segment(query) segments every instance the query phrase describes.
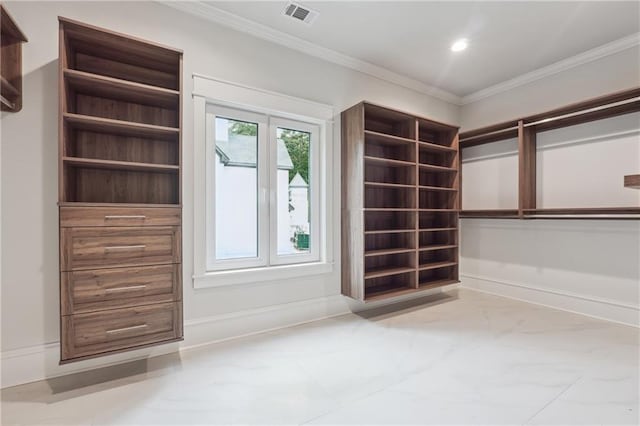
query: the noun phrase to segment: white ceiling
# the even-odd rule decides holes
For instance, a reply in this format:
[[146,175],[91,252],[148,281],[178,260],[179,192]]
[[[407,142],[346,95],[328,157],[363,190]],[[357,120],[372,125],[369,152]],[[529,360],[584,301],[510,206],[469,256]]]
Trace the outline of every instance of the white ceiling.
[[[640,2],[587,1],[559,2],[412,2],[303,1],[299,3],[318,11],[320,15],[311,26],[282,15],[287,1],[214,1],[207,4],[311,43],[378,66],[400,75],[463,97],[592,49],[640,32]],[[462,37],[469,38],[470,44],[466,51],[455,53],[450,51],[451,42]]]

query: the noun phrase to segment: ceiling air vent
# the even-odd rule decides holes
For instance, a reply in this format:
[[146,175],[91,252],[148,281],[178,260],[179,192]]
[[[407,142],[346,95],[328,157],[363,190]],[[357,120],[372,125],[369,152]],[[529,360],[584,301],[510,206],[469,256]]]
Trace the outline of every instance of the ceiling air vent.
[[284,15],[288,16],[297,20],[305,23],[309,25],[315,20],[319,13],[301,5],[293,2],[289,2],[286,7],[284,11]]

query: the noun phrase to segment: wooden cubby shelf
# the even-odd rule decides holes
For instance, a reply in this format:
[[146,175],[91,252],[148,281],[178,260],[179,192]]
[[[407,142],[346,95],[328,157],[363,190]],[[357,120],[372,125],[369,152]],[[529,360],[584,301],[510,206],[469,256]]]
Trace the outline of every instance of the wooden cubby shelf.
[[459,163],[457,128],[367,102],[363,102],[342,113],[343,137],[342,174],[351,178],[343,182],[343,269],[342,281],[344,294],[362,301],[371,301],[394,297],[458,282],[458,235],[459,181],[458,177]]
[[181,340],[183,336],[182,300],[182,181],[182,52],[177,50],[64,18],[59,18],[59,187],[61,364]]
[[103,118],[85,115],[69,113],[63,113],[63,119],[65,124],[74,129],[79,129],[99,133],[145,138],[161,139],[176,140],[180,132],[180,128],[146,124],[128,121]]
[[536,170],[537,137],[539,133],[640,111],[640,87],[626,90],[568,105],[548,111],[493,125],[460,133],[459,149],[515,138],[518,142],[518,209],[502,209],[472,210],[461,208],[460,218],[522,219],[640,219],[640,206],[614,207],[581,207],[541,208],[537,205]]
[[3,4],[0,4],[0,39],[1,43],[0,64],[0,105],[2,111],[13,112],[19,112],[22,108],[22,88],[23,84],[22,59],[22,44],[28,41],[27,38],[18,26]]

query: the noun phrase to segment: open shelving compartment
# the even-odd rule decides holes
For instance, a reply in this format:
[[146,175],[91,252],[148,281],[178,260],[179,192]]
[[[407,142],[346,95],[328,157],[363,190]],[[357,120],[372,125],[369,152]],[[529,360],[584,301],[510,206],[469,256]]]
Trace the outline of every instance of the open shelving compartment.
[[[538,139],[544,138],[547,132],[572,128],[593,122],[640,112],[640,87],[626,90],[579,102],[537,114],[471,131],[460,133],[460,149],[467,148],[509,138],[517,137],[518,145],[518,209],[500,210],[462,210],[459,217],[539,219],[640,219],[640,202],[633,205],[607,205],[598,201],[594,206],[563,206],[567,199],[562,199],[558,204],[551,207],[540,207],[541,192],[539,186],[541,179],[538,161],[539,154]],[[624,185],[623,180],[625,172],[613,178],[611,185],[620,185],[611,188],[617,190],[622,189]],[[578,161],[574,158],[559,166],[564,170],[571,161]],[[586,191],[588,185],[584,182],[579,188]],[[584,140],[596,139],[592,135]],[[565,145],[570,145],[577,141],[570,141]],[[558,181],[554,180],[552,185],[557,186]],[[629,170],[632,174],[638,170]],[[635,158],[631,153],[630,158]]]
[[[457,282],[457,238],[458,172],[459,164],[457,140],[457,128],[406,113],[364,102],[343,112],[343,176],[353,175],[355,179],[344,182],[343,201],[343,216],[349,225],[344,227],[343,250],[352,250],[355,245],[362,247],[361,260],[353,256],[343,257],[343,294],[365,301],[379,300]],[[421,257],[426,260],[429,256],[421,255],[420,238],[421,232],[442,234],[447,241],[453,241],[448,249],[439,254],[444,261],[420,266]],[[436,244],[431,244],[425,236],[423,246],[439,250]],[[429,276],[421,273],[428,268],[440,271]]]
[[62,18],[65,29],[60,49],[61,85],[61,153],[60,157],[61,185],[61,202],[177,205],[181,204],[180,189],[180,175],[181,97],[180,93],[181,57],[179,52],[145,42],[112,34],[106,37],[102,31]]
[[[59,18],[59,168],[61,364],[143,347],[183,340],[181,254],[182,216],[181,205],[182,51],[64,18]],[[77,311],[81,292],[95,292],[91,304]],[[82,249],[92,251],[88,256]]]

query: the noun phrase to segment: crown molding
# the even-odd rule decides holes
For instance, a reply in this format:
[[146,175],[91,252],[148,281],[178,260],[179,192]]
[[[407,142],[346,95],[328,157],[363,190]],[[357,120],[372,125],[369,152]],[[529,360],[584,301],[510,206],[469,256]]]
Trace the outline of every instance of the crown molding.
[[378,66],[318,45],[228,12],[206,3],[199,1],[173,1],[161,0],[160,3],[172,8],[200,17],[224,26],[304,53],[363,73],[379,79],[388,82],[425,94],[456,105],[461,105],[461,97],[438,88]]
[[366,74],[374,77],[439,99],[460,106],[469,104],[488,97],[493,96],[570,69],[620,52],[640,45],[640,33],[636,33],[570,57],[549,65],[461,97],[436,87],[378,66],[318,45],[228,12],[201,1],[180,1],[160,0],[159,3],[190,14],[198,16],[227,27],[304,53]]
[[606,44],[586,51],[576,55],[530,72],[521,75],[462,97],[461,101],[461,105],[469,104],[477,101],[530,83],[540,79],[545,78],[570,69],[620,52],[640,45],[640,33],[636,33]]

